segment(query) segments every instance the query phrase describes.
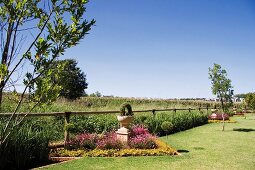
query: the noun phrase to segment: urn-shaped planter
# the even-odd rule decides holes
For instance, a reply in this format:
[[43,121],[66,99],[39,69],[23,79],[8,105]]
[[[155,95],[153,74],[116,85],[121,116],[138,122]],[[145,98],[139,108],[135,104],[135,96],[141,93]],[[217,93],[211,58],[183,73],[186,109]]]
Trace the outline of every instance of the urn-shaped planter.
[[120,127],[128,128],[129,125],[133,120],[134,119],[133,116],[117,116],[117,119],[120,123]]
[[121,140],[123,143],[127,143],[128,142],[129,134],[129,128],[128,130],[129,124],[133,121],[134,117],[133,119],[133,114],[132,109],[130,104],[125,103],[123,104],[122,105],[120,109],[120,116],[117,116],[117,119],[120,123],[120,127],[116,133],[117,133],[117,138]]

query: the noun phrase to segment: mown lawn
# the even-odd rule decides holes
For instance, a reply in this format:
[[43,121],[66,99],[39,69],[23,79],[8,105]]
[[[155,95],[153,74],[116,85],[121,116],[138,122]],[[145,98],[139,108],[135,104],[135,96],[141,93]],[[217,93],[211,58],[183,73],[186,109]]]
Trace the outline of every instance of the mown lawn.
[[246,119],[243,117],[235,117],[236,123],[230,123],[226,124],[225,132],[220,131],[222,130],[221,124],[217,123],[209,124],[171,135],[160,138],[178,150],[182,150],[182,156],[170,156],[148,157],[133,157],[111,158],[84,158],[55,165],[50,166],[44,169],[62,170],[67,169],[135,169],[139,170],[144,169],[156,169],[158,170],[165,169],[225,169],[229,170],[236,169],[244,170],[255,169],[255,115],[249,115]]

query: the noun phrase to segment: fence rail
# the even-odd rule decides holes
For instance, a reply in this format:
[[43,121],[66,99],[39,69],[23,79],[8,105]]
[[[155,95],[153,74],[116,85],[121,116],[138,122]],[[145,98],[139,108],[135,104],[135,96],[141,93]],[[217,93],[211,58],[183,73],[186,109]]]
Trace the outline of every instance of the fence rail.
[[[31,117],[50,116],[64,116],[65,118],[65,124],[64,126],[68,125],[70,122],[70,116],[73,115],[81,115],[100,114],[115,114],[121,112],[119,111],[74,111],[70,112],[70,111],[68,112],[60,112],[42,113],[17,113],[13,116],[26,116]],[[216,107],[211,107],[207,106],[209,107],[188,108],[176,108],[162,109],[158,109],[140,110],[135,110],[132,112],[137,113],[151,112],[154,116],[156,113],[156,112],[173,111],[176,113],[178,111],[187,111],[191,112],[193,110],[199,110],[199,111],[203,110],[207,110],[207,113],[209,109],[216,109]],[[64,138],[65,144],[69,141],[70,137],[70,133],[69,133],[68,129],[65,128],[64,134]],[[12,113],[0,113],[0,117],[3,116],[10,116],[14,114]],[[218,107],[217,109],[219,109]]]
[[[121,112],[116,110],[114,111],[78,111],[60,112],[52,112],[46,113],[48,112],[42,113],[17,113],[14,115],[21,116],[27,116],[31,117],[44,116],[65,116],[66,114],[67,113],[73,115],[81,115],[98,114],[115,114]],[[162,109],[158,109],[140,110],[135,110],[133,111],[134,113],[149,112],[168,111],[182,111],[189,110],[187,111],[196,110],[203,110],[216,109],[212,107],[200,107],[198,108],[178,108]],[[10,116],[14,113],[0,113],[0,116]]]

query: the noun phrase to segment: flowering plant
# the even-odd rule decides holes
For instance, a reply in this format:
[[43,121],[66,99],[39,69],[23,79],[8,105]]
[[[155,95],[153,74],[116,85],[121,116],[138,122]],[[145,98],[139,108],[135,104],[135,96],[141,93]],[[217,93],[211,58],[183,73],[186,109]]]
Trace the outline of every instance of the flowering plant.
[[124,145],[123,144],[118,138],[117,140],[117,134],[114,132],[110,132],[108,133],[107,133],[103,136],[102,137],[96,144],[97,148],[96,146],[97,149],[103,149],[101,150],[108,149],[119,149],[123,148]]
[[81,134],[77,136],[73,139],[71,140],[67,143],[68,149],[77,149],[81,148],[86,149],[95,149],[96,147],[96,143],[98,139],[98,135],[97,134],[83,133],[85,134]]
[[148,130],[142,125],[138,125],[133,127],[130,131],[130,137],[128,142],[128,146],[125,146],[118,138],[117,140],[117,135],[114,131],[106,133],[100,136],[96,134],[85,133],[83,134],[78,135],[67,143],[67,149],[71,150],[73,149],[77,150],[78,149],[83,149],[88,150],[99,149],[103,150],[110,149],[121,149],[125,148],[144,149],[152,149],[157,148],[156,139],[156,137],[150,134]]
[[134,137],[135,136],[147,134],[149,134],[149,132],[147,128],[146,129],[144,125],[136,125],[132,127],[130,131],[130,138]]
[[142,134],[144,135],[139,135],[129,139],[129,144],[130,148],[141,149],[152,149],[157,148],[156,141],[155,143],[156,138],[153,136],[149,134]]
[[214,113],[210,115],[209,118],[211,120],[223,120],[223,116],[224,118],[224,120],[229,120],[229,115],[225,113]]
[[156,142],[156,137],[150,134],[148,130],[142,125],[137,125],[132,128],[130,134],[130,138],[128,142],[128,144],[130,148],[141,149],[152,149],[157,148]]

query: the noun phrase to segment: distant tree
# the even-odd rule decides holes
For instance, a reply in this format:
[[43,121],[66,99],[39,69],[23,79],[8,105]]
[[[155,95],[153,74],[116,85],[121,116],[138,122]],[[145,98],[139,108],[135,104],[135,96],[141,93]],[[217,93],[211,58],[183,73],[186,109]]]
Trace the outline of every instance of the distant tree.
[[255,93],[248,93],[247,95],[246,93],[245,101],[247,105],[247,106],[254,110],[255,110]]
[[[209,66],[209,79],[211,80],[212,86],[212,93],[218,97],[221,103],[221,104],[223,111],[223,112],[227,112],[229,107],[232,103],[233,90],[232,89],[231,80],[227,78],[227,73],[225,69],[222,69],[220,65],[218,64],[214,64],[213,68],[210,68]],[[224,116],[222,113],[223,121],[224,122]],[[224,123],[223,124],[223,132],[224,130]]]
[[102,97],[102,94],[98,91],[96,91],[96,92],[89,95],[91,97]]
[[63,70],[59,73],[57,77],[53,76],[54,82],[58,85],[62,87],[62,88],[60,92],[60,96],[62,96],[68,99],[74,100],[84,95],[85,95],[85,89],[87,89],[88,85],[88,84],[86,81],[86,76],[77,65],[77,61],[73,59],[67,59],[65,60],[60,60],[55,62],[54,64],[63,66]]
[[227,78],[227,73],[225,69],[222,69],[220,65],[218,64],[214,64],[213,68],[209,68],[209,79],[211,79],[212,87],[212,93],[218,97],[221,103],[221,104],[223,111],[227,111],[230,102],[231,103],[232,103],[233,89],[232,90],[231,80]]
[[248,93],[244,93],[242,94],[238,94],[234,95],[234,97],[243,98],[245,98],[247,94]]

